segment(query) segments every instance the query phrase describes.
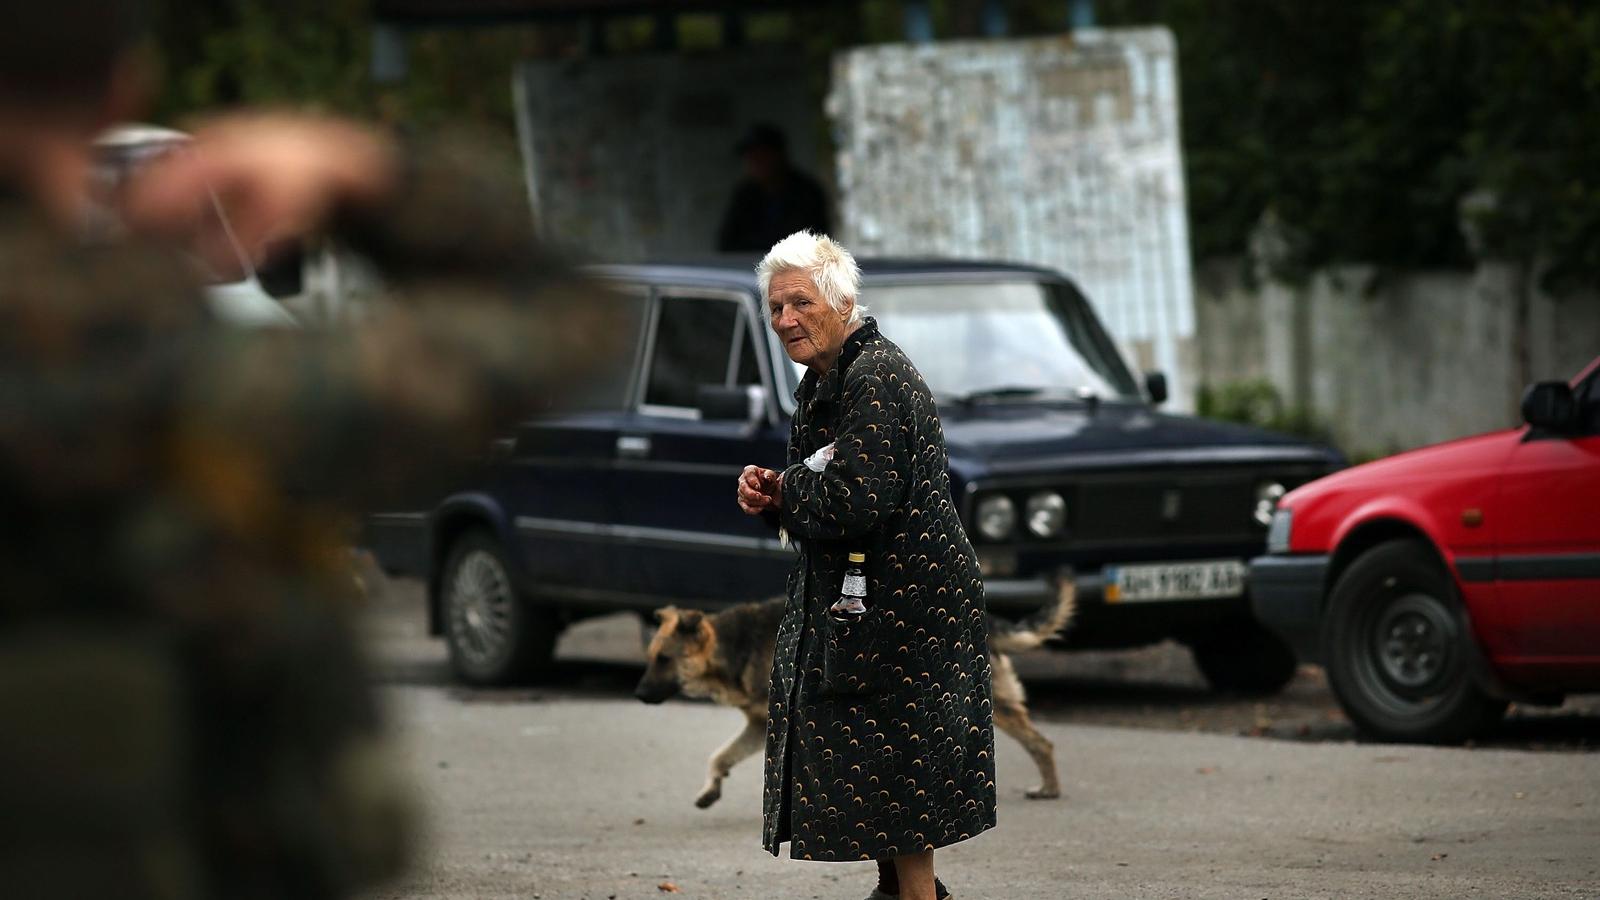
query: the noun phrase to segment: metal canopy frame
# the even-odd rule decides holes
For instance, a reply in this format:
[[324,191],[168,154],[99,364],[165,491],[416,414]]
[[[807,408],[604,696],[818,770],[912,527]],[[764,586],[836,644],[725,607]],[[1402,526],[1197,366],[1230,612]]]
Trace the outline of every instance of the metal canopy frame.
[[846,0],[374,0],[374,17],[380,25],[405,27],[468,26],[578,19],[599,16],[762,13],[787,11],[829,5],[835,6],[852,5]]

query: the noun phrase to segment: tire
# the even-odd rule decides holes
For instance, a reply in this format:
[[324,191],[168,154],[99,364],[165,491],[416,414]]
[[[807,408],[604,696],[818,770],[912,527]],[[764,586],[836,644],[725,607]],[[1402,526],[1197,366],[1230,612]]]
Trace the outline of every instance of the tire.
[[1297,660],[1292,650],[1281,640],[1253,621],[1248,621],[1193,645],[1191,651],[1197,666],[1213,689],[1220,692],[1256,696],[1262,696],[1278,693],[1294,676],[1297,669]]
[[490,534],[476,530],[462,536],[451,546],[441,578],[440,603],[451,667],[458,678],[469,684],[486,686],[516,683],[549,674],[560,629],[558,620],[547,610],[537,606],[513,583],[512,567],[502,547]]
[[1479,654],[1452,580],[1428,545],[1414,540],[1394,540],[1375,546],[1354,560],[1338,579],[1331,594],[1323,628],[1323,654],[1331,687],[1344,710],[1362,733],[1379,739],[1403,742],[1456,743],[1483,732],[1501,718],[1508,704],[1485,693],[1478,684]]

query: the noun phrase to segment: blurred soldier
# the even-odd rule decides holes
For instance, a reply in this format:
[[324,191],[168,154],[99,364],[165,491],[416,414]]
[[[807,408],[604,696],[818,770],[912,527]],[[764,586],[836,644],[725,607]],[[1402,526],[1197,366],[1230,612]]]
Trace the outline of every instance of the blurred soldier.
[[[441,461],[482,448],[497,427],[606,359],[613,339],[590,292],[537,255],[516,185],[449,151],[406,150],[354,123],[279,116],[227,119],[197,132],[194,145],[134,187],[128,207],[147,237],[94,248],[78,239],[87,201],[88,142],[97,131],[139,112],[138,24],[131,0],[55,0],[9,6],[0,38],[0,723],[0,897],[312,899],[343,896],[396,870],[407,852],[408,803],[382,748],[377,712],[351,637],[353,593],[342,542],[350,511],[388,487],[430,475]],[[247,248],[323,226],[373,258],[397,287],[397,302],[361,332],[345,336],[229,331],[211,320],[190,268],[155,235],[184,238],[215,189]]]
[[764,123],[753,126],[735,147],[744,165],[744,176],[735,189],[719,229],[718,249],[723,252],[743,252],[763,254],[782,238],[804,229],[823,236],[830,231],[826,195],[817,181],[793,165],[788,155],[786,137],[776,126]]

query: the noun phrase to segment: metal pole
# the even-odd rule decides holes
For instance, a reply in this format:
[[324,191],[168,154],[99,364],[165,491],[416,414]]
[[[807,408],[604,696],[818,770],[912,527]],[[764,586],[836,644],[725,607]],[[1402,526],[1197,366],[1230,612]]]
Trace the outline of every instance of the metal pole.
[[371,75],[374,82],[383,85],[399,84],[405,80],[408,70],[408,50],[405,33],[399,28],[388,24],[376,24],[372,30]]
[[672,52],[676,50],[678,45],[677,19],[672,13],[659,13],[654,17],[653,26],[653,32],[655,49],[662,52]]
[[1005,37],[1009,31],[1009,24],[1005,0],[985,0],[981,16],[981,24],[982,34],[986,37],[996,38]]
[[722,13],[722,47],[730,49],[736,49],[744,46],[746,42],[746,35],[743,16],[738,12],[731,10]]
[[934,40],[934,32],[930,6],[927,0],[908,0],[903,4],[905,40],[910,43],[928,43]]
[[1091,28],[1095,26],[1095,13],[1093,0],[1069,0],[1068,17],[1068,25],[1070,29]]

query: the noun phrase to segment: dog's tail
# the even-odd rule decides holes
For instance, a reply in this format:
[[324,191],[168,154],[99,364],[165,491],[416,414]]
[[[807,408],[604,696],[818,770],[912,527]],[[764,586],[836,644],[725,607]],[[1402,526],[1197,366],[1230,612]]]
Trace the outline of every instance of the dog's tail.
[[1053,604],[1042,608],[1021,622],[1011,623],[990,614],[988,642],[991,650],[1003,653],[1015,653],[1038,648],[1068,625],[1076,610],[1074,579],[1069,574],[1057,581],[1057,597]]

